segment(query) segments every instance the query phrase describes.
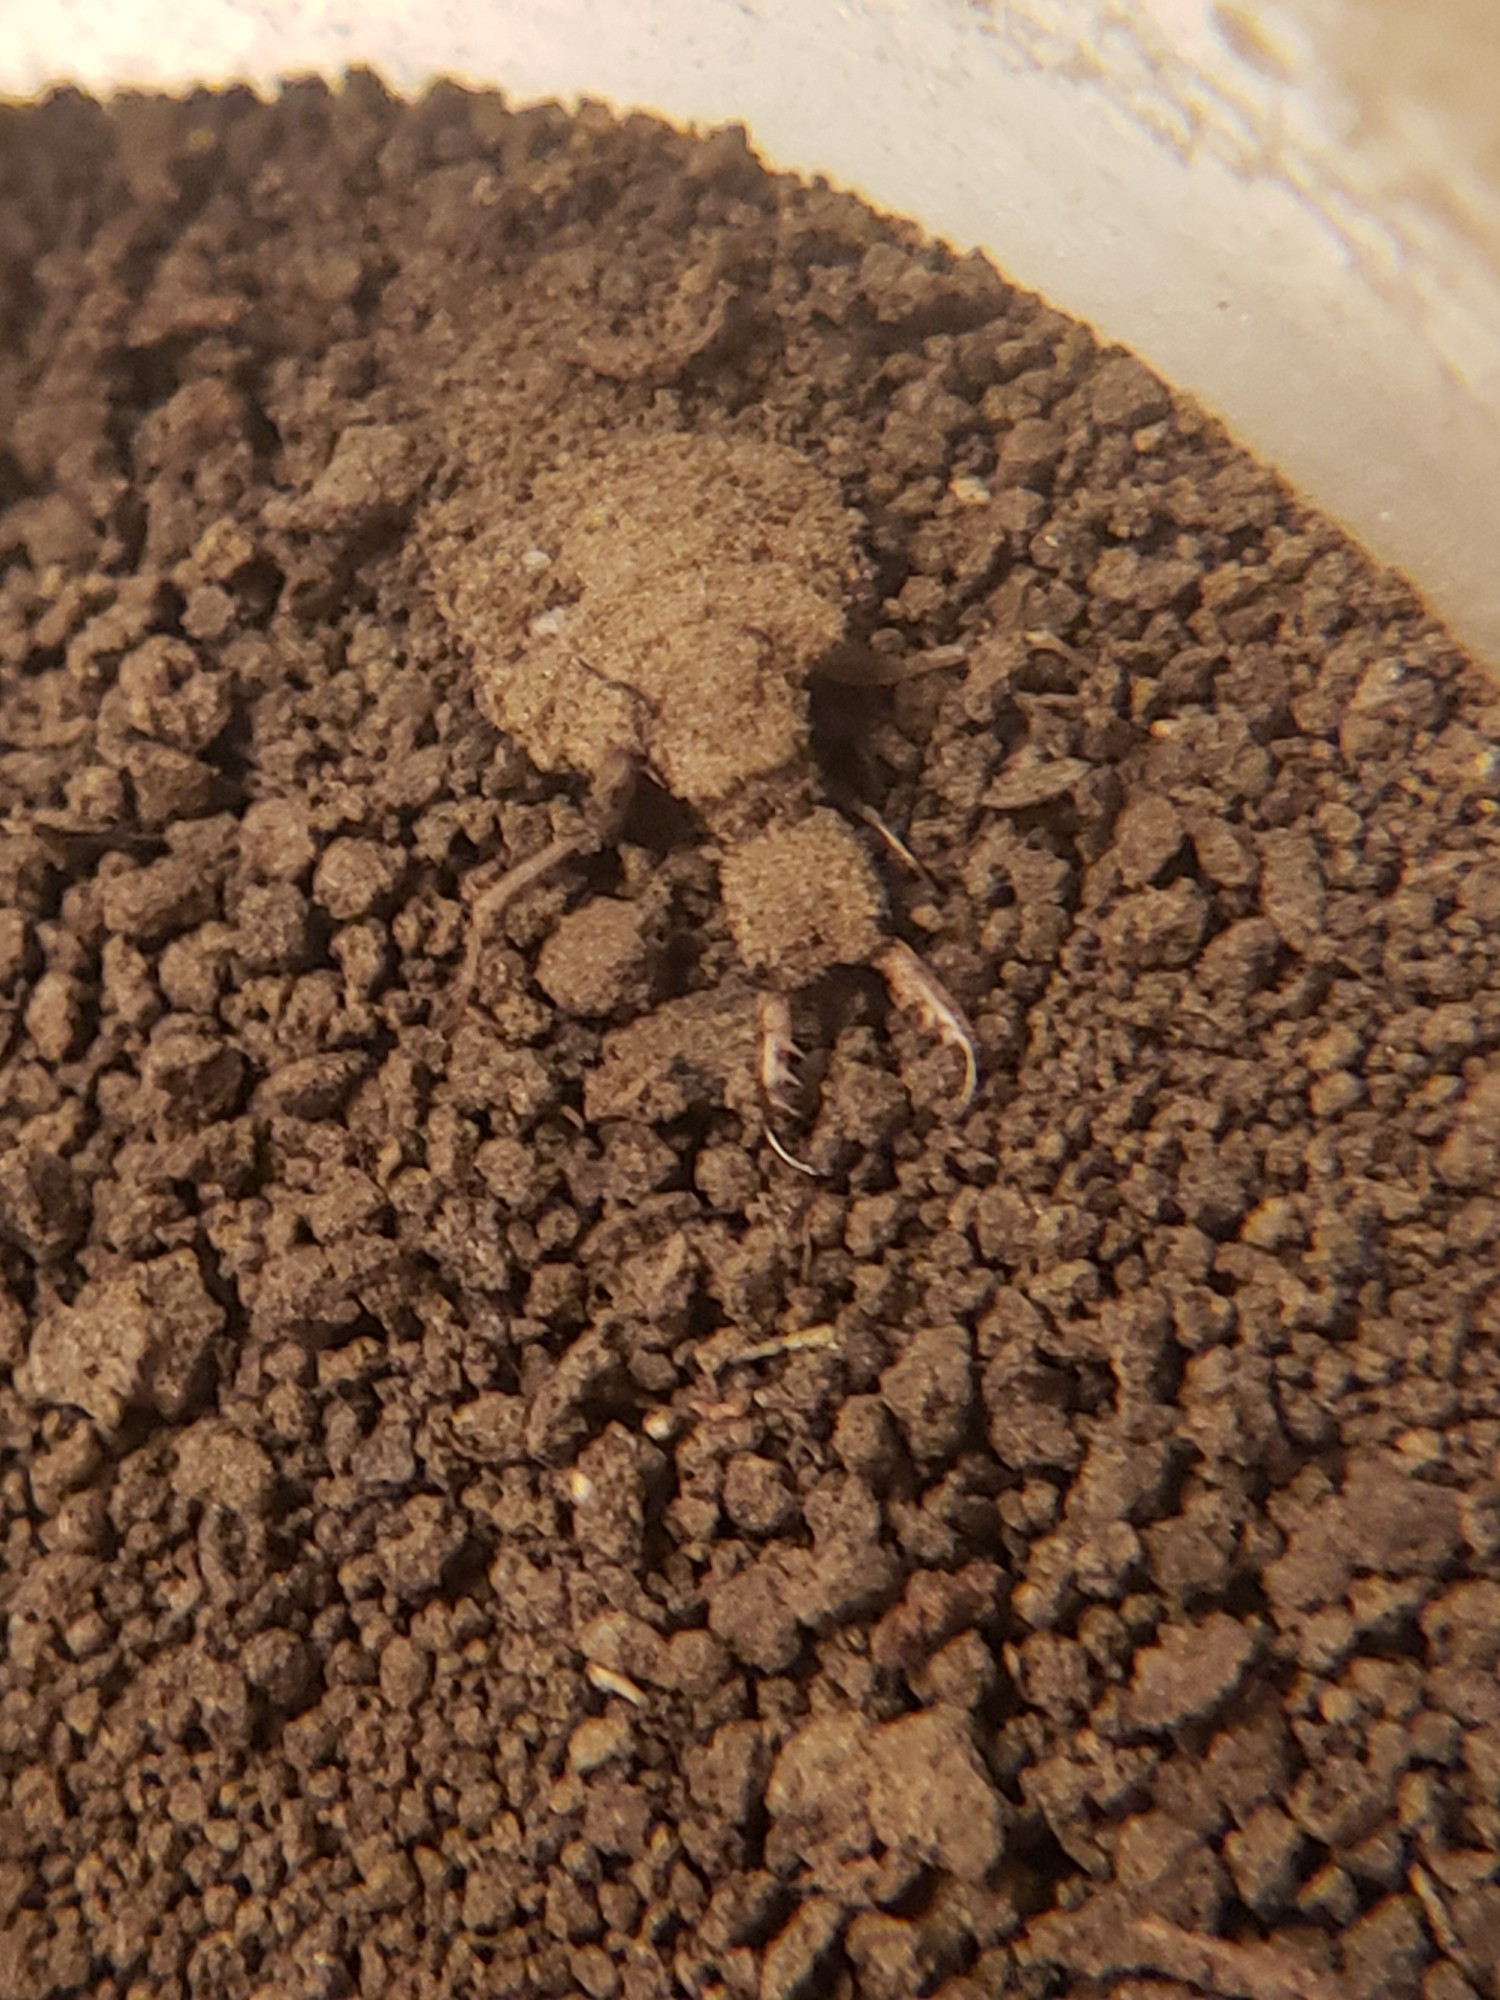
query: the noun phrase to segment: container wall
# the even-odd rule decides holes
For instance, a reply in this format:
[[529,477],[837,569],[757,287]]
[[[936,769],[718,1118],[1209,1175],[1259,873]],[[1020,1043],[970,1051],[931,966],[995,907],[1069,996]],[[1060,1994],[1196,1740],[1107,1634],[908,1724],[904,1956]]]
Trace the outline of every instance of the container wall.
[[224,0],[82,5],[60,0],[46,10],[13,7],[0,42],[0,89],[26,94],[52,81],[177,83],[371,62],[408,89],[439,71],[502,84],[516,96],[591,94],[698,122],[743,121],[773,163],[828,174],[962,245],[981,244],[1013,275],[1132,347],[1225,418],[1238,435],[1382,556],[1401,565],[1483,659],[1500,668],[1500,150],[1500,10],[1481,0],[997,0],[485,0],[469,5],[224,4]]

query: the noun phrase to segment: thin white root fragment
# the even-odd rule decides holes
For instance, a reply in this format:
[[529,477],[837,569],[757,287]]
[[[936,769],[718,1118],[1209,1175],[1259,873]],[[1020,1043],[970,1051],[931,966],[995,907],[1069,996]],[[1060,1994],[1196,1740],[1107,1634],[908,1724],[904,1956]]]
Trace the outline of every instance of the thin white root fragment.
[[589,1663],[585,1668],[585,1678],[601,1693],[616,1695],[639,1708],[648,1706],[648,1697],[640,1687],[625,1676],[597,1663]]
[[792,1034],[791,1005],[784,995],[763,991],[757,999],[757,1083],[762,1103],[765,1136],[774,1153],[788,1167],[811,1178],[821,1178],[817,1169],[792,1154],[775,1133],[772,1113],[789,1113],[795,1082],[795,1067],[798,1055]]
[[978,1085],[978,1060],[974,1032],[961,1010],[923,961],[904,942],[896,941],[887,946],[874,961],[876,969],[883,975],[895,1006],[912,1011],[923,1028],[945,1045],[959,1051],[964,1061],[964,1085],[957,1108],[962,1112],[971,1104]]

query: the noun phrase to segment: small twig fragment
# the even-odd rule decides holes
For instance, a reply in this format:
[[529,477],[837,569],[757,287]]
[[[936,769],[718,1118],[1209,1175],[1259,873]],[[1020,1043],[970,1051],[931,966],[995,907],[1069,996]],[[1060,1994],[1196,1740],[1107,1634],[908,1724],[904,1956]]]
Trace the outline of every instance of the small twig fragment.
[[851,641],[819,660],[815,670],[819,679],[841,685],[856,687],[895,686],[928,673],[956,668],[967,664],[969,648],[961,644],[942,645],[894,657]]
[[836,1343],[837,1329],[830,1323],[821,1323],[811,1327],[795,1330],[715,1358],[714,1369],[753,1363],[787,1354],[828,1348]]

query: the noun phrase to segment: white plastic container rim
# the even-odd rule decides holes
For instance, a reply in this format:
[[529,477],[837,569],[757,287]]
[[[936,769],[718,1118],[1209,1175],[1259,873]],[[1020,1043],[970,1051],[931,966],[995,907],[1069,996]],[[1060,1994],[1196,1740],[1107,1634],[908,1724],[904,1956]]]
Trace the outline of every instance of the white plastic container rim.
[[442,74],[503,88],[513,99],[592,96],[693,124],[743,123],[771,165],[824,174],[964,248],[982,246],[1008,275],[1133,348],[1382,558],[1399,565],[1486,666],[1500,671],[1500,158],[1493,141],[1493,106],[1500,101],[1500,8],[1482,0],[1088,0],[473,0],[473,4],[333,4],[331,0],[0,0],[0,92],[29,97],[53,83],[166,88],[372,65],[404,92]]

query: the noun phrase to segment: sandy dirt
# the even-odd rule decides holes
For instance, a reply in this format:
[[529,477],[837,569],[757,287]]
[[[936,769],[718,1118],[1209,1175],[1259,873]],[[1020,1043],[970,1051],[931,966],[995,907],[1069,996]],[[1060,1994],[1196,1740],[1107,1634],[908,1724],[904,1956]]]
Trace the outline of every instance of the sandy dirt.
[[[441,91],[406,109],[361,75],[344,89],[0,108],[0,1989],[8,2000],[666,2000],[1188,2000],[1495,2000],[1500,1993],[1500,814],[1500,701],[1414,600],[1134,360],[1004,281],[831,190],[765,174],[742,140]],[[980,1088],[963,1109],[957,1056],[873,968],[904,943],[973,1025]],[[805,1056],[777,1155],[765,1134],[756,1026],[773,989]],[[454,1008],[484,891],[556,842],[569,856],[505,903]],[[597,793],[618,749],[643,769],[605,828]]]

